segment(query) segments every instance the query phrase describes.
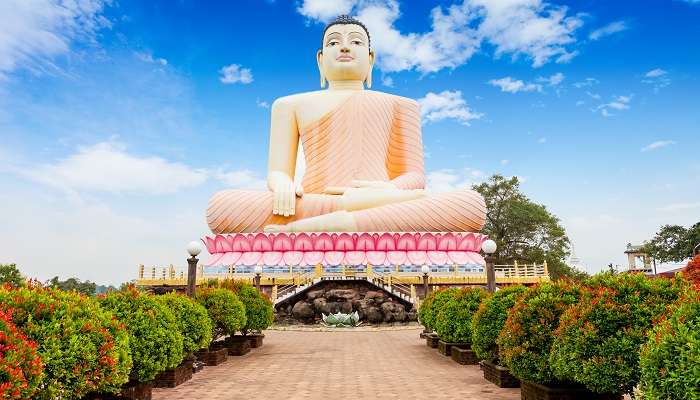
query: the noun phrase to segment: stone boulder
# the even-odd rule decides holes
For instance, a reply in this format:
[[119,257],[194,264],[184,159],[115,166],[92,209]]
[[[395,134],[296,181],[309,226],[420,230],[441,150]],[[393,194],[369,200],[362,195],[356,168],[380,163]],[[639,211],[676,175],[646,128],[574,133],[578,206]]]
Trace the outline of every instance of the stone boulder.
[[299,301],[292,307],[292,314],[295,318],[303,320],[307,320],[312,318],[315,316],[315,312],[312,306],[308,303],[304,301]]
[[371,323],[379,323],[383,321],[384,317],[380,309],[376,307],[373,306],[368,308],[366,312],[366,316],[367,320]]
[[307,292],[306,296],[308,300],[313,300],[324,296],[325,291],[321,289],[322,290],[312,290],[308,292]]
[[330,300],[339,301],[344,301],[359,298],[359,292],[355,289],[333,289],[329,290],[325,293],[325,297]]

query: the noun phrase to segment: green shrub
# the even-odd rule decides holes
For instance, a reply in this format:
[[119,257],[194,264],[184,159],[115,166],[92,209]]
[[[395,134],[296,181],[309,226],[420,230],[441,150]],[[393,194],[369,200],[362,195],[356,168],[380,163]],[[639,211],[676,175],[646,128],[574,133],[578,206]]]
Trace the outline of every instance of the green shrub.
[[213,334],[213,338],[216,339],[229,335],[233,335],[237,331],[244,327],[246,323],[246,311],[243,304],[237,296],[230,289],[216,288],[209,288],[205,287],[197,290],[196,295],[196,300],[205,307],[212,322]]
[[503,328],[510,309],[515,305],[516,300],[521,294],[527,290],[526,286],[517,285],[515,286],[509,286],[497,291],[491,296],[485,299],[481,304],[472,319],[472,349],[479,358],[498,364],[499,360],[498,347],[496,343],[496,339]]
[[0,264],[0,286],[4,285],[8,285],[14,287],[19,287],[26,286],[26,281],[15,264]]
[[660,323],[656,325],[650,333],[646,344],[642,346],[640,358],[641,380],[641,388],[646,400],[696,400],[700,399],[700,292],[694,291],[689,291],[686,297],[682,299],[672,308],[668,319],[662,319]]
[[156,298],[174,313],[179,330],[183,337],[183,354],[188,355],[202,348],[208,347],[212,339],[212,323],[206,309],[200,304],[184,295],[173,292],[163,295]]
[[39,391],[31,398],[35,399],[79,398],[89,392],[116,392],[127,379],[132,362],[129,352],[128,335],[123,325],[109,312],[101,308],[94,299],[75,292],[68,292],[31,285],[27,287],[12,289],[0,289],[0,308],[12,311],[13,323],[30,339],[38,344],[38,352],[44,365],[44,377]]
[[172,311],[157,299],[154,295],[142,293],[131,286],[122,291],[115,291],[98,297],[100,303],[104,308],[113,312],[121,322],[125,324],[129,335],[129,346],[133,362],[133,368],[130,376],[132,380],[143,382],[151,380],[159,373],[167,369],[175,367],[183,360],[183,337],[178,328],[179,328],[176,318]]
[[557,281],[542,283],[529,289],[519,297],[507,318],[504,327],[497,338],[497,342],[502,362],[509,367],[512,374],[522,380],[544,384],[557,381],[549,365],[549,354],[554,337],[553,332],[558,327],[560,315],[580,297],[581,291],[580,286],[561,280]]
[[669,304],[677,301],[681,288],[674,280],[660,278],[649,278],[642,274],[625,274],[615,275],[607,273],[596,276],[587,282],[591,286],[584,289],[581,299],[564,312],[557,327],[550,357],[550,363],[555,375],[559,380],[577,382],[598,393],[630,394],[639,381],[639,347],[645,342],[653,321],[658,319]]
[[444,303],[454,296],[454,294],[460,289],[452,288],[449,288],[431,292],[422,303],[419,310],[419,318],[426,329],[435,330],[435,319],[437,316],[437,312],[443,307]]
[[481,303],[483,299],[487,297],[487,292],[479,288],[463,288],[455,292],[452,298],[446,301],[441,309],[437,313],[435,320],[435,328],[440,339],[446,342],[457,343],[466,343],[470,344],[472,339],[472,317]]
[[27,340],[25,335],[18,331],[12,320],[11,311],[0,311],[0,399],[15,400],[32,398],[39,388],[43,372],[43,364],[37,352],[37,343]]
[[261,293],[253,286],[247,283],[240,281],[227,280],[221,285],[225,288],[229,288],[234,291],[243,304],[246,312],[246,324],[241,328],[241,332],[246,335],[250,332],[259,332],[265,329],[271,325],[274,319],[274,315],[272,303],[268,298]]

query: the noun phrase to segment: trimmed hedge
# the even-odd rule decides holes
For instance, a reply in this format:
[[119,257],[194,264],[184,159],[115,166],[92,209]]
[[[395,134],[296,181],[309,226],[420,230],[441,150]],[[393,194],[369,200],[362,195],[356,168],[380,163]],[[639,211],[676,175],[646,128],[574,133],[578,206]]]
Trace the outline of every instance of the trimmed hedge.
[[641,377],[641,388],[646,400],[664,400],[668,399],[685,400],[700,400],[700,292],[694,291],[689,291],[685,298],[681,299],[671,310],[669,317],[663,320],[653,328],[646,343],[641,349],[640,361]]
[[233,335],[239,330],[245,326],[247,321],[245,307],[238,297],[229,289],[205,287],[197,290],[196,295],[196,301],[205,307],[212,322],[213,338],[216,339],[229,335]]
[[232,289],[244,305],[246,316],[246,324],[241,328],[241,332],[246,335],[250,332],[259,332],[269,327],[273,322],[274,318],[274,314],[272,302],[252,285],[241,281],[234,281],[230,280],[223,283],[223,287]]
[[433,291],[428,295],[420,306],[419,315],[421,322],[426,329],[435,330],[435,320],[437,316],[437,312],[442,308],[445,302],[452,298],[459,289],[453,288],[449,288],[440,290]]
[[212,323],[206,309],[200,304],[182,294],[172,292],[156,298],[174,313],[179,330],[183,337],[183,354],[186,356],[202,348],[208,347],[212,339]]
[[44,375],[40,389],[32,398],[36,399],[79,398],[90,392],[117,392],[127,380],[132,361],[129,351],[129,338],[123,324],[116,320],[111,313],[101,308],[94,299],[75,292],[68,292],[31,285],[27,287],[11,289],[7,287],[0,289],[0,307],[6,311],[11,311],[14,324],[31,340],[38,344],[37,350],[44,364]]
[[581,287],[575,284],[559,280],[558,281],[542,283],[529,289],[520,296],[507,318],[503,329],[497,338],[502,362],[507,365],[513,375],[522,380],[543,384],[555,382],[556,378],[549,365],[549,356],[554,337],[553,333],[558,326],[560,317],[568,307],[576,302],[581,295]]
[[183,337],[179,329],[179,325],[173,312],[153,295],[141,293],[133,287],[129,287],[124,290],[110,292],[103,296],[99,296],[98,300],[104,308],[113,312],[126,327],[129,335],[129,346],[133,362],[130,378],[142,382],[151,380],[159,373],[167,369],[176,367],[183,359]]
[[497,291],[491,296],[485,299],[481,304],[472,319],[472,349],[476,354],[478,358],[483,359],[498,365],[500,362],[499,357],[498,346],[495,341],[504,326],[510,309],[515,305],[517,298],[527,290],[526,286],[516,285],[506,287]]
[[43,364],[37,352],[37,347],[36,343],[28,340],[15,326],[12,321],[11,311],[0,311],[0,399],[15,400],[32,398],[39,388],[43,372]]
[[483,299],[487,297],[487,292],[479,288],[463,288],[455,292],[452,297],[448,299],[438,311],[435,320],[435,330],[442,341],[453,343],[465,343],[470,344],[472,340],[472,317],[478,308]]
[[596,276],[587,282],[590,287],[585,288],[580,300],[565,311],[561,317],[559,326],[554,334],[554,340],[549,360],[555,375],[560,381],[573,381],[584,385],[593,392],[618,394],[631,393],[639,380],[639,352],[654,321],[660,317],[668,305],[678,300],[682,286],[679,281],[661,278],[653,279],[641,274],[625,274],[613,275],[608,273]]

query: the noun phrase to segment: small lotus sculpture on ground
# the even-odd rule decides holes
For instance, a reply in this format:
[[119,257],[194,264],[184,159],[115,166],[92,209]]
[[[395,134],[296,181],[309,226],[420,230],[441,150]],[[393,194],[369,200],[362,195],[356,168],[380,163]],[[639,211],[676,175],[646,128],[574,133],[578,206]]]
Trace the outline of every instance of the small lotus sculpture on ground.
[[356,310],[355,312],[350,314],[340,313],[326,315],[322,313],[322,318],[324,325],[331,327],[354,327],[360,325],[360,319],[359,315]]

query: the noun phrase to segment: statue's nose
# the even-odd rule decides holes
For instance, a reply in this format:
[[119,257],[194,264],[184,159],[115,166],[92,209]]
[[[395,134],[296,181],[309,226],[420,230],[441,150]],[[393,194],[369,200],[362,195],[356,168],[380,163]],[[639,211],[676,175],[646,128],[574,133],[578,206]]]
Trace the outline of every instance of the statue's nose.
[[345,53],[349,53],[350,51],[349,47],[345,46],[342,46],[340,50]]

